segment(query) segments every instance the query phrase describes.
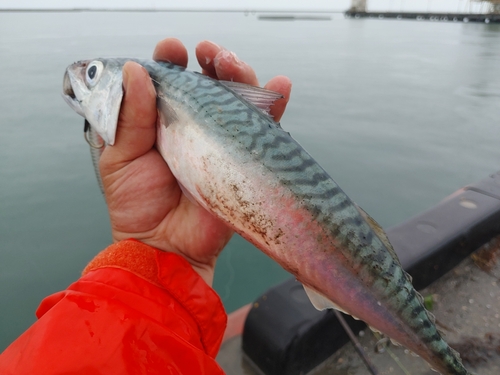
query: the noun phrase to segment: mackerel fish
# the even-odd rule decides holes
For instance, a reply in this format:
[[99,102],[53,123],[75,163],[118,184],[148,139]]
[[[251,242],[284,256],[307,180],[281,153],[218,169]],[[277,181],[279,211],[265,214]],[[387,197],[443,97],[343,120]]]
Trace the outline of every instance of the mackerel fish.
[[377,223],[352,201],[316,161],[285,131],[265,111],[280,95],[263,89],[241,84],[216,80],[169,63],[131,59],[97,59],[77,62],[66,68],[63,87],[65,101],[89,122],[92,129],[109,145],[113,146],[122,96],[122,66],[129,60],[139,62],[149,73],[157,91],[158,122],[156,146],[189,197],[224,222],[291,273],[303,284],[313,304],[319,309],[336,308],[366,322],[373,329],[381,332],[426,360],[432,368],[444,375],[465,375],[469,373],[462,364],[458,353],[448,346],[437,329],[433,317],[424,307],[421,296],[413,288],[410,277],[403,269],[384,232]]

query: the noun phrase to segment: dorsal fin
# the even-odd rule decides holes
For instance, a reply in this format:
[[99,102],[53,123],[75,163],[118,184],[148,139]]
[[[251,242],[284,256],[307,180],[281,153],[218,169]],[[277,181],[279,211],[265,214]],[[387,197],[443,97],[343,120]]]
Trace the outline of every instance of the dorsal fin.
[[274,91],[268,90],[263,88],[250,85],[242,83],[230,81],[218,81],[222,84],[233,91],[238,94],[243,98],[261,110],[270,117],[270,108],[276,100],[283,98],[283,95]]
[[[396,263],[402,268],[400,261],[396,253],[385,232],[375,219],[374,219],[359,206],[355,204],[356,207],[362,216],[375,233],[386,247],[389,252],[393,258]],[[407,272],[403,270],[404,273],[407,279],[411,284],[413,278]]]
[[379,225],[377,221],[374,219],[360,207],[357,205],[355,205],[361,215],[386,247],[394,259],[401,265],[398,257],[385,232],[383,228]]

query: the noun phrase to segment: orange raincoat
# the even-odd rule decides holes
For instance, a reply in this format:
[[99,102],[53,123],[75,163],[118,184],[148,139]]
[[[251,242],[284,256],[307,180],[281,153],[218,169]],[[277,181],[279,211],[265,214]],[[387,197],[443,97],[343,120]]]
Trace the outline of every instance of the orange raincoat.
[[38,320],[0,355],[0,375],[45,374],[84,374],[88,375],[107,374],[224,374],[215,359],[222,340],[227,318],[220,300],[215,291],[206,284],[185,259],[175,254],[161,251],[134,240],[125,240],[110,246],[94,258],[83,272],[83,276],[64,291],[51,295],[43,300],[36,313]]

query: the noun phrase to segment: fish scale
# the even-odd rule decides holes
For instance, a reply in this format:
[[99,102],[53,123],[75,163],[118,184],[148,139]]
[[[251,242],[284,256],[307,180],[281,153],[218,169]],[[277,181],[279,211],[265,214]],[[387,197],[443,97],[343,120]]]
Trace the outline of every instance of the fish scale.
[[[458,354],[449,347],[437,330],[430,313],[424,308],[422,298],[411,285],[411,279],[402,268],[392,248],[378,224],[354,204],[326,172],[296,141],[267,115],[242,97],[237,88],[171,64],[142,60],[134,60],[145,67],[151,76],[157,91],[161,122],[159,126],[157,146],[182,186],[197,202],[230,225],[239,233],[295,275],[297,279],[320,295],[312,298],[328,299],[327,303],[367,322],[370,326],[387,334],[424,358],[443,374],[464,375],[469,374],[460,362]],[[109,59],[101,60],[109,72],[115,69],[118,74],[126,60]]]

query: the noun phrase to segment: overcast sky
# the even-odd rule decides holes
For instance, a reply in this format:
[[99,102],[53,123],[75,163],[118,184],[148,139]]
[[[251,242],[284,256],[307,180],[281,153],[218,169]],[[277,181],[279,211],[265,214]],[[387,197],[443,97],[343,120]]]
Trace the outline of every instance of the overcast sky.
[[[184,0],[180,1],[166,0],[43,0],[0,0],[0,8],[132,8],[205,9],[236,9],[275,10],[280,9],[287,10],[334,10],[343,11],[350,6],[351,0],[222,0]],[[412,10],[429,11],[469,11],[469,0],[368,0],[369,9],[376,10],[408,11]],[[478,9],[478,3],[473,8]]]

